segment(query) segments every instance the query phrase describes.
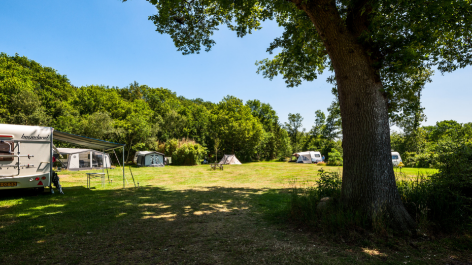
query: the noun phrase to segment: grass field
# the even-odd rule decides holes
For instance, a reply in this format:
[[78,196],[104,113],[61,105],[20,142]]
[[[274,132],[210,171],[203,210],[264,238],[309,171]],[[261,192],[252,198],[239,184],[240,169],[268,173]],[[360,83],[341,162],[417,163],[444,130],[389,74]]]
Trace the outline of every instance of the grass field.
[[[226,166],[223,171],[211,171],[208,165],[185,167],[170,166],[162,168],[131,168],[140,188],[135,188],[128,168],[126,168],[127,184],[124,190],[120,168],[109,170],[110,178],[103,187],[99,178],[92,180],[92,189],[86,189],[85,172],[59,172],[65,195],[35,194],[31,192],[1,192],[0,197],[0,264],[95,264],[99,263],[152,264],[350,264],[354,263],[375,264],[469,264],[459,262],[471,262],[472,239],[467,235],[436,237],[426,236],[416,239],[382,238],[366,233],[361,241],[317,231],[308,231],[287,221],[286,204],[293,181],[305,185],[312,185],[317,176],[319,166],[308,164],[263,162],[240,165]],[[416,175],[417,169],[409,171],[404,168],[402,172],[409,178]],[[327,170],[338,171],[338,167],[323,167]],[[424,169],[424,175],[435,172],[430,169]]]

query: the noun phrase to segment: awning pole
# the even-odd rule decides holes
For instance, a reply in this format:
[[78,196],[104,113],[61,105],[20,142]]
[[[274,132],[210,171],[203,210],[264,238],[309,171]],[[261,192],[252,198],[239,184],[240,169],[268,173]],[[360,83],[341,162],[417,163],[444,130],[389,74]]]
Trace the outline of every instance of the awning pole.
[[113,151],[117,160],[117,162],[120,166],[121,168],[121,165],[119,161],[119,158],[118,158],[116,153],[114,149],[113,150]]
[[123,190],[125,187],[125,176],[124,161],[124,156],[125,158],[124,149],[125,151],[124,146],[122,146],[122,152],[123,150],[122,158],[123,156],[122,162],[123,178]]

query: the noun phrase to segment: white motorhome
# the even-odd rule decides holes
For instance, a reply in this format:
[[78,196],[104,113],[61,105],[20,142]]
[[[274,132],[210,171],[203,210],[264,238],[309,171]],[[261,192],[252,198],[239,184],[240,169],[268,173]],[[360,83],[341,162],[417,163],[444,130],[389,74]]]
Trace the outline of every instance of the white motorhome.
[[321,153],[317,151],[304,151],[306,152],[302,152],[296,153],[293,155],[297,157],[297,163],[316,163],[321,162],[323,161]]
[[49,127],[29,126],[4,124],[0,124],[0,190],[27,188],[35,188],[41,191],[47,186],[52,188],[52,184],[55,180],[56,175],[52,172],[52,164],[53,128]]
[[397,152],[391,152],[393,166],[398,166],[402,161],[400,154]]

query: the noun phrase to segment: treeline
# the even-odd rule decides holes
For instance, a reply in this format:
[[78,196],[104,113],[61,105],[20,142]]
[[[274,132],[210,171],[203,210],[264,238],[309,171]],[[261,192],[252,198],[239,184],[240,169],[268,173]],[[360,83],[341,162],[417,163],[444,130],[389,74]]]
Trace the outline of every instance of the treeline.
[[[44,67],[34,61],[20,55],[10,56],[1,52],[0,57],[0,123],[51,126],[60,131],[126,144],[125,153],[127,160],[131,160],[136,150],[154,150],[163,152],[171,156],[178,155],[182,164],[193,164],[206,157],[213,161],[216,149],[220,158],[224,154],[235,154],[241,161],[253,161],[289,158],[294,151],[319,150],[327,156],[332,149],[342,153],[341,145],[338,140],[340,124],[339,113],[334,102],[327,118],[323,112],[317,110],[317,119],[312,129],[307,132],[301,128],[302,117],[298,114],[290,114],[288,123],[282,124],[274,109],[268,104],[255,99],[245,102],[233,96],[227,96],[217,103],[208,102],[201,99],[190,99],[180,96],[168,89],[151,87],[135,82],[123,88],[94,85],[74,87],[66,77],[50,67]],[[192,158],[181,159],[184,155],[190,153]]]
[[404,165],[410,167],[430,167],[439,168],[444,164],[440,156],[460,146],[466,147],[472,145],[472,122],[463,124],[453,120],[446,120],[437,123],[433,126],[418,126],[415,128],[406,128],[403,133],[393,132],[391,135],[391,144],[393,150],[400,152]]

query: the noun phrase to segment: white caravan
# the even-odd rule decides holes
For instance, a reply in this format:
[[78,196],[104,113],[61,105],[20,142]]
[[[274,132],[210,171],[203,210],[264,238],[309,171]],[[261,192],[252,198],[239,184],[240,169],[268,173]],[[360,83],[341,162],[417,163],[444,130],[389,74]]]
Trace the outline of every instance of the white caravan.
[[400,154],[397,152],[391,152],[393,166],[398,166],[402,161]]
[[320,152],[316,151],[304,151],[306,152],[301,152],[294,154],[298,157],[297,162],[298,163],[315,163],[322,162],[322,156]]
[[4,124],[0,124],[0,190],[27,188],[36,188],[41,191],[47,186],[52,187],[52,182],[59,188],[57,176],[52,170],[53,128],[49,127],[29,126]]

